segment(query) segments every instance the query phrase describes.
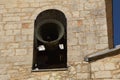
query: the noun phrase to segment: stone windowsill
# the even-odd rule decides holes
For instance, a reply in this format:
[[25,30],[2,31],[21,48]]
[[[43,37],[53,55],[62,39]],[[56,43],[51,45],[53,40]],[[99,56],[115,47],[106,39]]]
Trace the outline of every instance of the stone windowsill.
[[53,71],[67,71],[69,69],[67,68],[57,68],[55,69],[35,69],[31,71],[34,72],[40,72]]
[[120,46],[118,46],[112,49],[108,49],[100,52],[97,52],[97,53],[86,56],[84,59],[86,62],[92,62],[97,60],[100,59],[107,57],[113,56],[119,54],[120,54],[119,50],[120,52]]

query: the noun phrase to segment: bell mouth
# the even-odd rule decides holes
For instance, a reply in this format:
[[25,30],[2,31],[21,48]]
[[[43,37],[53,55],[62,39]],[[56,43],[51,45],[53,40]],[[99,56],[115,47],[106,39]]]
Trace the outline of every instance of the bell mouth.
[[46,44],[49,44],[47,43],[51,44],[57,42],[63,37],[64,33],[64,28],[63,24],[56,20],[52,19],[49,19],[45,20],[41,22],[37,25],[36,32],[36,36],[38,40]]

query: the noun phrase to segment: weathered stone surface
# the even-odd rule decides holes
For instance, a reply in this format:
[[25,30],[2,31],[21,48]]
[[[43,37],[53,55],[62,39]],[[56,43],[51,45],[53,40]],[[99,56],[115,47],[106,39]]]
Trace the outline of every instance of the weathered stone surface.
[[0,75],[5,75],[7,73],[7,69],[3,67],[4,68],[0,68]]
[[1,56],[5,56],[3,57],[10,56],[14,56],[15,52],[14,49],[6,49],[8,50],[5,49],[3,50],[1,50]]
[[34,78],[28,78],[30,79],[26,79],[29,80],[37,80]]
[[5,43],[10,42],[14,42],[14,36],[1,36],[0,38],[1,42],[7,42]]
[[8,75],[0,75],[0,79],[3,80],[10,80],[10,76]]
[[70,66],[72,67],[69,68],[70,73],[69,71],[70,76],[72,74],[76,74],[76,72],[75,67]]
[[6,47],[5,43],[0,42],[0,49],[5,49]]
[[100,50],[98,49],[104,49],[108,48],[108,44],[96,44],[96,49]]
[[20,8],[24,8],[29,7],[29,3],[19,3],[18,6]]
[[10,22],[6,24],[5,25],[4,29],[7,30],[17,30],[21,29],[21,24],[19,23]]
[[30,6],[33,7],[39,7],[41,5],[39,3],[35,2],[36,3],[31,3]]
[[90,74],[88,73],[77,73],[77,79],[79,80],[80,79],[84,79],[82,80],[86,79],[89,79],[90,78]]
[[112,78],[112,73],[109,71],[97,71],[99,72],[95,72],[95,77],[98,78],[104,78],[102,79],[107,78]]
[[104,63],[100,62],[96,62],[98,63],[91,63],[91,70],[94,71],[98,71],[103,70],[101,71],[105,70],[104,67]]
[[[21,9],[17,8],[10,8],[9,10],[8,8],[8,13],[15,13],[21,12]],[[14,14],[14,15],[15,15],[16,14]]]
[[16,49],[16,55],[20,55],[18,56],[22,55],[26,55],[27,53],[27,49]]
[[29,34],[33,34],[33,29],[22,29],[22,34],[25,35]]
[[41,76],[41,80],[49,80],[50,75],[49,77],[49,75],[50,74]]
[[[119,57],[110,58],[111,63],[105,60],[91,63],[85,63],[83,62],[84,56],[95,52],[101,50],[108,48],[108,42],[106,18],[105,5],[105,1],[103,0],[50,0],[0,0],[0,80],[91,80],[91,75],[93,79],[94,80],[119,80],[120,77],[119,72],[120,74],[119,67],[120,69]],[[68,58],[67,56],[68,61],[67,63],[69,66],[67,71],[60,71],[36,72],[31,72],[32,63],[33,55],[33,51],[34,29],[34,22],[39,13],[43,11],[49,9],[56,9],[61,11],[65,14],[67,21],[67,41],[68,53],[67,51]]]
[[15,38],[15,42],[22,42],[27,41],[27,36],[25,35],[16,35]]
[[117,69],[115,64],[113,63],[109,63],[109,62],[103,65],[105,65],[105,70],[113,70]]
[[13,16],[15,17],[3,17],[3,21],[16,21],[14,22],[20,21],[20,17],[16,16],[17,17]]
[[97,4],[96,6],[97,3],[93,2],[93,3],[86,2],[85,5],[85,10],[88,10],[97,8]]

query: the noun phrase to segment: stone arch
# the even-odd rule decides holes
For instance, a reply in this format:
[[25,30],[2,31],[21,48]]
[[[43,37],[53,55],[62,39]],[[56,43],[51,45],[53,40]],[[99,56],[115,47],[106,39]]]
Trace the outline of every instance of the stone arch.
[[[50,7],[44,7],[40,9],[38,9],[36,10],[33,15],[32,18],[34,21],[34,41],[33,64],[33,71],[36,67],[40,69],[44,69],[59,68],[56,66],[59,66],[61,68],[66,68],[67,66],[67,18],[69,19],[70,16],[68,14],[67,16],[64,14],[69,12],[64,10],[60,10],[65,8],[63,8],[59,9]],[[42,51],[38,49],[40,45],[44,47],[44,51],[43,49]],[[62,44],[64,48],[63,49],[59,48],[59,45]],[[54,57],[54,61],[53,59]],[[43,54],[45,55],[42,55]]]
[[72,16],[71,12],[68,8],[60,6],[61,5],[56,5],[52,6],[45,6],[41,8],[36,9],[33,13],[30,19],[34,19],[35,20],[39,13],[40,13],[46,10],[51,9],[55,9],[60,11],[64,13],[68,21],[72,18]]

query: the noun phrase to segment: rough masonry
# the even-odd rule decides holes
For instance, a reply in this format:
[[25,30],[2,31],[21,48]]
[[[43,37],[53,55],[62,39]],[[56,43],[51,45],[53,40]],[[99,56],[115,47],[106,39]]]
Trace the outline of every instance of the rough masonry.
[[[108,42],[107,29],[105,0],[0,0],[0,80],[119,80],[120,78],[120,55],[103,59],[100,60],[95,62],[89,63],[84,61],[84,57],[89,54],[91,54],[101,50],[108,49]],[[31,72],[33,53],[33,41],[34,21],[39,13],[49,9],[55,9],[59,10],[63,12],[67,18],[67,34],[68,38],[67,42],[68,46],[68,70],[64,71],[58,71],[36,72]]]

